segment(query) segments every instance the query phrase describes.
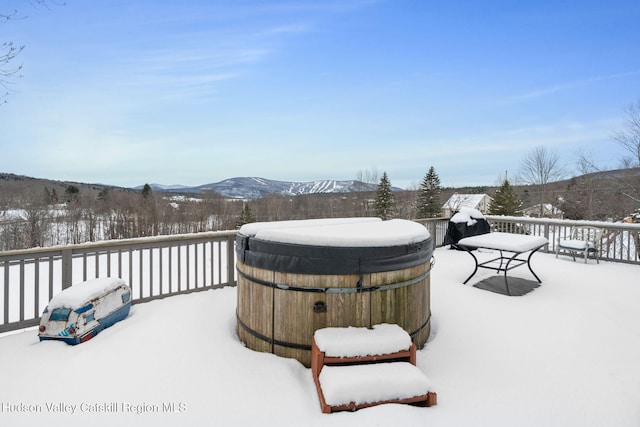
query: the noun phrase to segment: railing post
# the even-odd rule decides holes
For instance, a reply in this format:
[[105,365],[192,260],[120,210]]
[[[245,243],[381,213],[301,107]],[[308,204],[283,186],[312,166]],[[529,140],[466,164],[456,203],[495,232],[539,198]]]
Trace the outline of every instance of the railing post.
[[[549,252],[550,248],[554,243],[549,240],[549,234],[550,236],[549,229],[549,225],[550,224],[546,223],[544,225],[544,237],[551,243],[545,247],[545,252]],[[551,248],[552,250],[554,249],[552,248]]]
[[434,220],[430,220],[432,221],[428,221],[428,230],[432,238],[432,245],[434,250],[435,250],[437,246],[436,242],[437,236],[436,231],[437,233],[437,227],[436,229],[437,222]]
[[72,284],[72,272],[73,274],[72,267],[73,262],[72,257],[72,249],[62,250],[62,267],[61,265],[62,273],[62,289],[70,288]]
[[235,273],[235,236],[228,236],[227,239],[227,284],[231,286],[235,286],[236,284],[234,279]]

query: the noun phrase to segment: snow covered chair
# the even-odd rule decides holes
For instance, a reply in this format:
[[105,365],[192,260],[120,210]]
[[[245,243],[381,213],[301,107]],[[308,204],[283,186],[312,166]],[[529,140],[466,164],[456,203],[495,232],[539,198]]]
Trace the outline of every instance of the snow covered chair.
[[325,328],[316,331],[312,342],[312,354],[311,367],[319,398],[322,412],[327,413],[364,408],[385,403],[403,403],[421,406],[434,406],[437,402],[437,394],[431,390],[429,381],[421,370],[416,367],[416,347],[407,333],[397,325],[383,324],[375,325],[372,329],[351,327],[343,328]]
[[558,237],[555,251],[557,259],[559,252],[564,252],[570,254],[575,262],[576,254],[584,257],[585,264],[590,254],[594,256],[598,264],[603,231],[601,228],[590,226],[575,226],[571,228],[569,238],[565,239]]

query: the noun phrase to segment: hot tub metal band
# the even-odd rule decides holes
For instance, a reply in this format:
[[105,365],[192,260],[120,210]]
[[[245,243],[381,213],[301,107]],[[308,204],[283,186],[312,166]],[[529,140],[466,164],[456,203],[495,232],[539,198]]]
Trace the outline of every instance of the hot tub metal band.
[[[306,350],[311,351],[311,345],[300,344],[277,340],[264,335],[250,328],[242,322],[236,310],[237,322],[246,332],[255,337],[270,344],[290,348],[301,350]],[[412,339],[420,333],[425,328],[426,328],[430,321],[431,315],[430,312],[427,320],[415,331],[409,334]]]
[[304,287],[281,284],[271,282],[255,278],[237,269],[238,274],[248,280],[257,284],[278,289],[304,292],[323,293],[355,293],[379,291],[394,289],[412,285],[421,281],[430,275],[430,270],[410,280],[386,285],[363,287],[361,286],[362,280],[362,275],[357,283],[357,287],[341,288]]

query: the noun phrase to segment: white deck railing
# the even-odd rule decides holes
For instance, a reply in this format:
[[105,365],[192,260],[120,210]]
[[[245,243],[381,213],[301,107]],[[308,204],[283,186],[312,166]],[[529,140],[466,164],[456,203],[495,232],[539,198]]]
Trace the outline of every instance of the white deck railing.
[[0,252],[0,332],[38,325],[40,315],[53,295],[73,284],[95,278],[116,276],[124,279],[132,287],[133,304],[174,295],[198,291],[235,284],[235,231],[224,231],[110,241],[83,244]]
[[[519,234],[526,234],[544,236],[549,240],[550,244],[541,251],[554,253],[559,238],[564,239],[568,238],[572,226],[594,226],[603,229],[603,236],[600,259],[610,261],[627,263],[640,264],[640,224],[632,224],[595,221],[582,221],[538,218],[500,216],[488,216],[486,218],[491,225],[492,229]],[[436,246],[442,246],[448,223],[448,218],[437,218],[416,220],[425,225],[430,231]]]
[[[134,304],[174,295],[193,292],[235,284],[235,231],[222,231],[110,241],[83,244],[0,252],[0,333],[37,325],[40,315],[53,295],[73,284],[98,277],[116,276],[124,279],[132,288]],[[486,216],[493,227],[502,231],[545,236],[550,243],[543,251],[554,252],[558,237],[565,238],[573,225],[593,225],[604,229],[601,259],[610,261],[639,264],[638,251],[640,247],[640,224],[626,224],[603,222],[542,219],[515,217]],[[425,225],[431,233],[435,246],[442,246],[448,223],[448,218],[416,220]]]

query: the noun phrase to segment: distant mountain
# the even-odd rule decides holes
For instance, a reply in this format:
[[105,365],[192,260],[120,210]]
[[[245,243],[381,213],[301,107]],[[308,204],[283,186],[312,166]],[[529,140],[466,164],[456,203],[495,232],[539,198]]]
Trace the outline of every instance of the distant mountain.
[[[149,184],[153,190],[176,193],[199,193],[205,191],[212,191],[232,198],[251,199],[260,198],[268,194],[276,194],[292,196],[319,193],[344,193],[360,191],[372,191],[377,188],[377,184],[368,184],[353,180],[322,180],[306,182],[279,181],[256,177],[235,177],[214,183],[191,187],[176,185],[167,186],[159,184]],[[400,190],[398,187],[392,190]],[[140,186],[135,189],[144,187]]]
[[[177,185],[166,185],[153,183],[148,185],[154,190],[165,191],[169,192],[172,191],[182,191],[185,189],[189,189],[190,187],[183,185],[175,184]],[[141,190],[144,186],[145,185],[141,185],[134,188],[136,190]]]

